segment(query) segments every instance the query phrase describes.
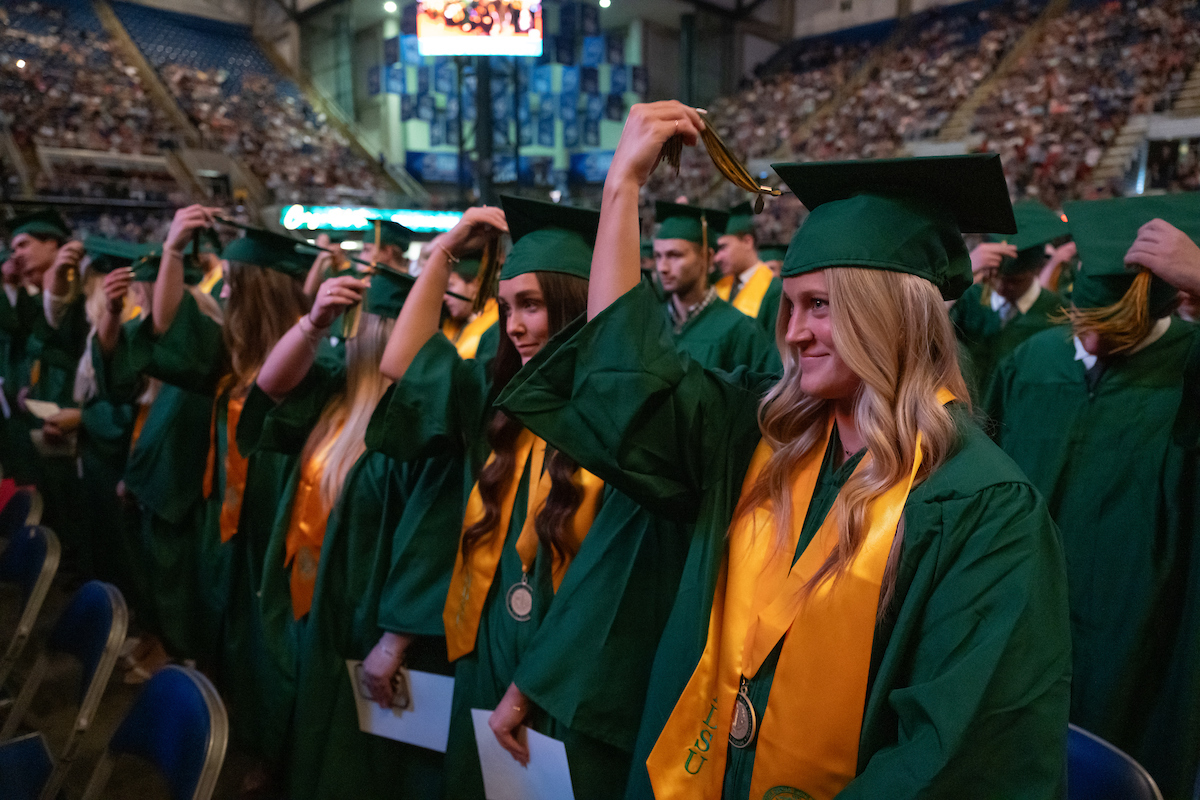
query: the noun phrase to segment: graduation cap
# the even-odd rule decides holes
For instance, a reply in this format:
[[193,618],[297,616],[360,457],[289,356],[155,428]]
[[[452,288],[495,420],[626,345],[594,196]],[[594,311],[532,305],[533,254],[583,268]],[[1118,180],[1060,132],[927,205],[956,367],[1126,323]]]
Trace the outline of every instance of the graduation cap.
[[757,250],[760,260],[764,262],[775,261],[783,261],[787,250],[787,244],[767,244],[758,246]]
[[196,243],[199,242],[199,252],[202,254],[210,253],[220,255],[223,249],[220,238],[215,229],[207,228],[199,231],[196,237],[187,245],[183,251],[185,255],[196,255]]
[[364,242],[376,243],[380,246],[392,245],[402,250],[407,250],[411,244],[416,234],[404,226],[389,220],[379,219],[372,219],[373,232],[369,232]]
[[715,246],[716,241],[725,229],[730,217],[729,212],[689,205],[658,201],[655,205],[655,217],[659,224],[659,229],[654,238],[658,240],[673,239],[680,239],[709,247]]
[[1016,233],[1017,229],[1000,161],[997,154],[784,164],[771,165],[810,213],[791,241],[781,273],[786,278],[835,266],[857,266],[920,275],[938,287],[945,299],[957,299],[973,281],[970,260],[961,233]]
[[[1078,249],[1080,265],[1075,277],[1071,298],[1073,306],[1080,309],[1101,308],[1119,303],[1131,287],[1140,270],[1125,265],[1124,256],[1136,238],[1140,227],[1154,218],[1160,218],[1178,228],[1195,241],[1200,241],[1200,193],[1189,192],[1169,195],[1128,197],[1104,200],[1071,202],[1064,205],[1070,231]],[[1177,295],[1177,290],[1154,275],[1149,286],[1149,310],[1154,318],[1160,317]]]
[[468,282],[473,281],[478,276],[482,261],[483,255],[482,251],[475,251],[461,257],[457,263],[452,263],[452,271]]
[[244,228],[245,235],[227,244],[221,255],[223,259],[241,262],[275,270],[291,277],[302,280],[306,277],[312,263],[311,257],[297,251],[297,240],[268,230],[247,226],[239,226]]
[[653,240],[647,239],[641,239],[640,244],[640,254],[642,259],[650,258],[654,258]]
[[369,287],[364,297],[364,309],[368,312],[382,317],[395,319],[398,315],[416,279],[404,273],[385,268],[379,268],[371,275]]
[[105,274],[110,273],[116,268],[129,266],[148,252],[147,246],[125,241],[92,236],[85,239],[83,243],[85,251],[91,258],[87,270]]
[[22,234],[27,234],[37,237],[51,237],[64,241],[69,240],[71,235],[70,228],[59,212],[53,209],[42,209],[14,217],[9,223],[12,238]]
[[1038,270],[1045,264],[1045,245],[1070,235],[1068,224],[1061,216],[1037,200],[1024,200],[1013,205],[1013,212],[1017,227],[1016,235],[992,235],[988,237],[990,241],[1007,243],[1016,247],[1018,252],[1015,258],[1005,257],[998,268],[1002,275],[1014,275]]
[[754,211],[751,203],[747,201],[729,209],[729,218],[724,229],[724,235],[740,235],[751,234],[755,233],[754,218]]
[[587,279],[590,274],[591,261],[600,215],[598,211],[503,195],[501,199],[513,246],[500,272],[500,281],[531,272],[555,272]]

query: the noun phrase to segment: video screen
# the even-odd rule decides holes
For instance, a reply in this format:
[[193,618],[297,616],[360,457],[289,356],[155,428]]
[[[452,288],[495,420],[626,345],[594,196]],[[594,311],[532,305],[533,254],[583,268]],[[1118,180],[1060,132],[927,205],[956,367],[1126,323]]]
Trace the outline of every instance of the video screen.
[[417,29],[419,52],[422,56],[490,55],[541,56],[543,46],[543,25],[541,0],[423,0],[418,4]]

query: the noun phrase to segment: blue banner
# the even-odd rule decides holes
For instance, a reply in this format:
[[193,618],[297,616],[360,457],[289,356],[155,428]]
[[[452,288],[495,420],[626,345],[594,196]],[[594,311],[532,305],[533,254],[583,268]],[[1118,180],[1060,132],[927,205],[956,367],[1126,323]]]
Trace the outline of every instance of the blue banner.
[[559,29],[560,35],[571,36],[576,32],[578,4],[568,1],[560,4],[559,9]]
[[578,99],[577,95],[570,95],[564,94],[559,96],[559,102],[558,117],[564,121],[573,123],[577,120],[578,104]]
[[605,105],[606,104],[605,97],[599,94],[586,94],[585,114],[587,119],[598,121],[604,115]]
[[418,37],[414,35],[405,35],[400,38],[401,59],[405,64],[412,65],[419,65],[423,62],[419,52]]
[[377,96],[381,90],[381,67],[378,65],[374,65],[368,68],[367,79],[367,88],[368,96]]
[[435,91],[442,94],[451,94],[455,93],[456,76],[456,68],[453,62],[448,59],[438,59],[434,68],[434,77]]
[[605,38],[602,36],[588,36],[583,39],[582,53],[580,63],[585,66],[592,67],[600,65],[604,60],[606,52]]
[[625,118],[626,110],[625,103],[623,95],[618,93],[608,94],[605,110],[605,118],[612,121],[621,121]]
[[544,96],[540,107],[537,122],[537,142],[539,146],[550,147],[555,146],[555,107],[551,96]]
[[599,120],[588,119],[584,121],[583,130],[583,142],[584,146],[593,147],[598,147],[600,143]]
[[646,68],[641,66],[633,66],[631,69],[631,87],[633,92],[643,96],[647,94],[648,90],[648,78]]
[[569,176],[572,180],[589,183],[602,183],[605,179],[613,157],[614,151],[595,151],[587,153],[579,153],[571,154],[569,163],[570,167]]
[[561,94],[566,95],[575,95],[579,93],[580,89],[580,67],[563,67],[561,77]]
[[590,4],[580,4],[580,31],[583,36],[594,36],[600,33],[599,14],[598,6]]
[[401,97],[401,120],[406,121],[415,118],[415,97],[411,95],[406,94]]
[[416,68],[417,84],[416,94],[421,95],[429,94],[430,89],[430,74],[431,70],[428,66],[422,65]]
[[609,34],[606,36],[607,52],[606,59],[608,63],[615,65],[624,65],[625,61],[625,42],[624,37],[618,34]]
[[568,121],[564,120],[563,127],[563,145],[567,148],[574,148],[579,146],[580,140],[580,130],[577,120]]
[[537,156],[531,157],[521,156],[519,160],[519,173],[518,177],[520,184],[544,187],[554,186],[553,158],[549,156]]
[[530,87],[530,91],[536,94],[548,95],[553,92],[552,83],[552,66],[548,64],[536,67],[532,72]]
[[518,178],[517,161],[513,155],[496,155],[493,160],[493,182],[499,184],[516,183]]
[[386,75],[385,84],[387,93],[401,95],[406,94],[406,69],[403,65],[396,64],[385,67]]
[[420,181],[427,182],[456,183],[458,179],[458,157],[456,153],[440,153],[409,151],[406,158],[406,170]]
[[599,92],[599,70],[594,67],[585,67],[580,70],[579,91],[585,94],[594,94]]
[[623,66],[613,66],[610,71],[610,93],[622,93],[627,91],[628,83],[628,74],[627,69]]
[[383,44],[384,60],[385,65],[395,64],[401,60],[400,55],[400,37],[396,36],[384,40]]
[[434,118],[430,123],[430,132],[429,141],[431,147],[437,147],[445,145],[445,131],[446,127],[444,114],[435,111]]
[[572,36],[560,35],[555,38],[555,61],[560,64],[571,65],[575,64],[575,40]]
[[427,94],[423,95],[419,95],[417,99],[416,109],[416,114],[418,118],[424,121],[432,122],[434,118],[435,108],[435,103],[432,95]]

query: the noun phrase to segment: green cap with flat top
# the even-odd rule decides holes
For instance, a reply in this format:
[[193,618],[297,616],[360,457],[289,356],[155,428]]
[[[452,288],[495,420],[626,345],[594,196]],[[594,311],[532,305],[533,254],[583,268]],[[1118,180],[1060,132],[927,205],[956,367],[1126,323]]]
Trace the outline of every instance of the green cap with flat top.
[[[1200,242],[1200,192],[1186,192],[1172,195],[1130,197],[1091,201],[1079,201],[1063,204],[1070,230],[1077,247],[1080,261],[1071,296],[1072,304],[1079,309],[1100,308],[1118,303],[1129,290],[1139,270],[1124,263],[1124,256],[1136,238],[1140,227],[1153,219],[1162,219],[1179,229],[1195,241]],[[1150,312],[1155,317],[1163,316],[1178,294],[1176,289],[1156,276],[1151,279],[1149,295]]]
[[459,258],[457,263],[452,262],[452,271],[468,282],[473,281],[478,275],[481,266],[483,253],[480,251],[474,251]]
[[313,260],[312,256],[297,252],[297,244],[304,244],[292,238],[263,229],[246,226],[244,235],[226,245],[221,255],[223,259],[240,262],[274,270],[296,279],[303,280],[307,275]]
[[1014,235],[989,235],[989,241],[1006,243],[1015,246],[1018,252],[1015,258],[1003,257],[998,271],[1004,275],[1013,275],[1040,270],[1045,263],[1045,245],[1070,236],[1070,229],[1061,216],[1037,200],[1023,200],[1012,206],[1018,232]]
[[723,231],[723,235],[742,235],[755,233],[753,205],[747,201],[729,209],[729,218]]
[[500,280],[507,280],[529,272],[554,272],[588,279],[600,215],[598,211],[503,195],[501,200],[513,245],[500,271]]
[[654,240],[679,239],[714,248],[719,237],[725,231],[730,216],[728,212],[714,209],[709,209],[696,206],[658,201],[655,205],[655,219],[660,224]]
[[402,250],[407,250],[415,237],[415,233],[404,226],[389,220],[373,219],[373,228],[364,234],[364,244],[374,244],[377,235],[381,246],[392,245]]
[[107,274],[120,267],[128,267],[151,250],[152,246],[138,244],[125,241],[92,236],[85,239],[83,243],[85,251],[90,257],[88,270],[103,274]]
[[787,248],[787,244],[767,244],[758,246],[757,250],[761,261],[765,262],[774,261],[783,261]]
[[370,276],[370,285],[364,297],[364,310],[375,315],[392,319],[398,317],[403,304],[415,282],[414,277],[381,266]]
[[789,246],[780,275],[786,278],[839,266],[863,267],[918,275],[937,286],[945,299],[957,299],[973,282],[971,263],[961,233],[1016,233],[1016,225],[998,154],[782,164],[772,166],[810,213]]
[[53,209],[43,209],[16,216],[7,225],[11,231],[11,237],[15,237],[21,234],[27,234],[37,237],[52,237],[64,242],[71,238],[71,231],[69,226],[59,212]]

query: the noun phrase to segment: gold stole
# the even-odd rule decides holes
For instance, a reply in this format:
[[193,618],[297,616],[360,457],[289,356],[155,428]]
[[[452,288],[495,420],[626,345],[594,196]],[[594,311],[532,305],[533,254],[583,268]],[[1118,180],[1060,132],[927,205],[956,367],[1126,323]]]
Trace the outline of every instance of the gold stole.
[[[245,397],[234,398],[231,394],[227,402],[226,421],[227,450],[224,462],[226,479],[219,522],[221,541],[226,543],[237,533],[243,496],[248,472],[248,460],[241,455],[236,442],[237,425],[245,402]],[[220,396],[232,386],[234,376],[230,375],[222,379],[217,386],[210,425],[209,451],[207,457],[203,487],[203,494],[206,499],[211,497],[215,488],[217,444],[217,416]]]
[[[762,302],[774,276],[770,269],[760,262],[751,277],[737,294],[731,304],[741,312],[753,318],[757,318]],[[728,301],[738,275],[727,275],[718,280],[714,288],[721,299]]]
[[298,620],[304,617],[311,608],[324,536],[331,509],[324,502],[320,485],[330,450],[341,434],[344,422],[312,455],[301,467],[285,540],[285,567],[291,566],[289,583],[294,618]]
[[218,282],[224,278],[223,269],[220,261],[218,264],[214,267],[203,277],[198,286],[199,291],[205,294],[210,294],[212,290]]
[[481,337],[489,328],[499,320],[498,304],[495,298],[488,300],[480,313],[464,325],[457,334],[454,341],[460,357],[464,359],[475,359]]
[[[543,471],[546,443],[526,428],[519,435],[516,444],[513,476],[502,501],[498,526],[473,546],[467,562],[463,557],[461,538],[443,617],[449,657],[452,661],[473,651],[485,602],[501,558],[520,481],[526,464],[530,464],[530,485],[526,519],[516,544],[525,572],[529,571],[537,554],[539,542],[534,520],[544,505],[552,486],[549,470]],[[577,551],[597,515],[604,484],[600,479],[580,468],[573,479],[583,498],[570,524],[571,551]],[[481,519],[485,512],[477,482],[470,493],[462,528],[463,533]],[[553,587],[557,591],[571,561],[554,552],[552,568]],[[493,453],[488,460],[489,465],[495,457]]]
[[[783,644],[768,702],[759,726],[750,797],[759,799],[773,788],[792,787],[817,800],[829,800],[856,776],[859,744],[881,582],[900,518],[921,461],[920,438],[911,474],[871,502],[866,514],[866,536],[846,571],[806,594],[803,590],[838,542],[837,520],[832,510],[793,567],[792,560],[832,430],[832,416],[822,439],[802,460],[792,490],[792,526],[782,548],[776,548],[774,519],[768,508],[760,508],[730,529],[727,548],[717,581],[704,653],[646,762],[657,799],[719,800],[722,794],[730,729],[741,676],[752,679],[781,638]],[[765,441],[757,447],[742,487],[743,496],[753,485],[772,452]],[[939,401],[946,403],[954,397],[945,389],[938,392]],[[869,453],[855,472],[864,469]]]

